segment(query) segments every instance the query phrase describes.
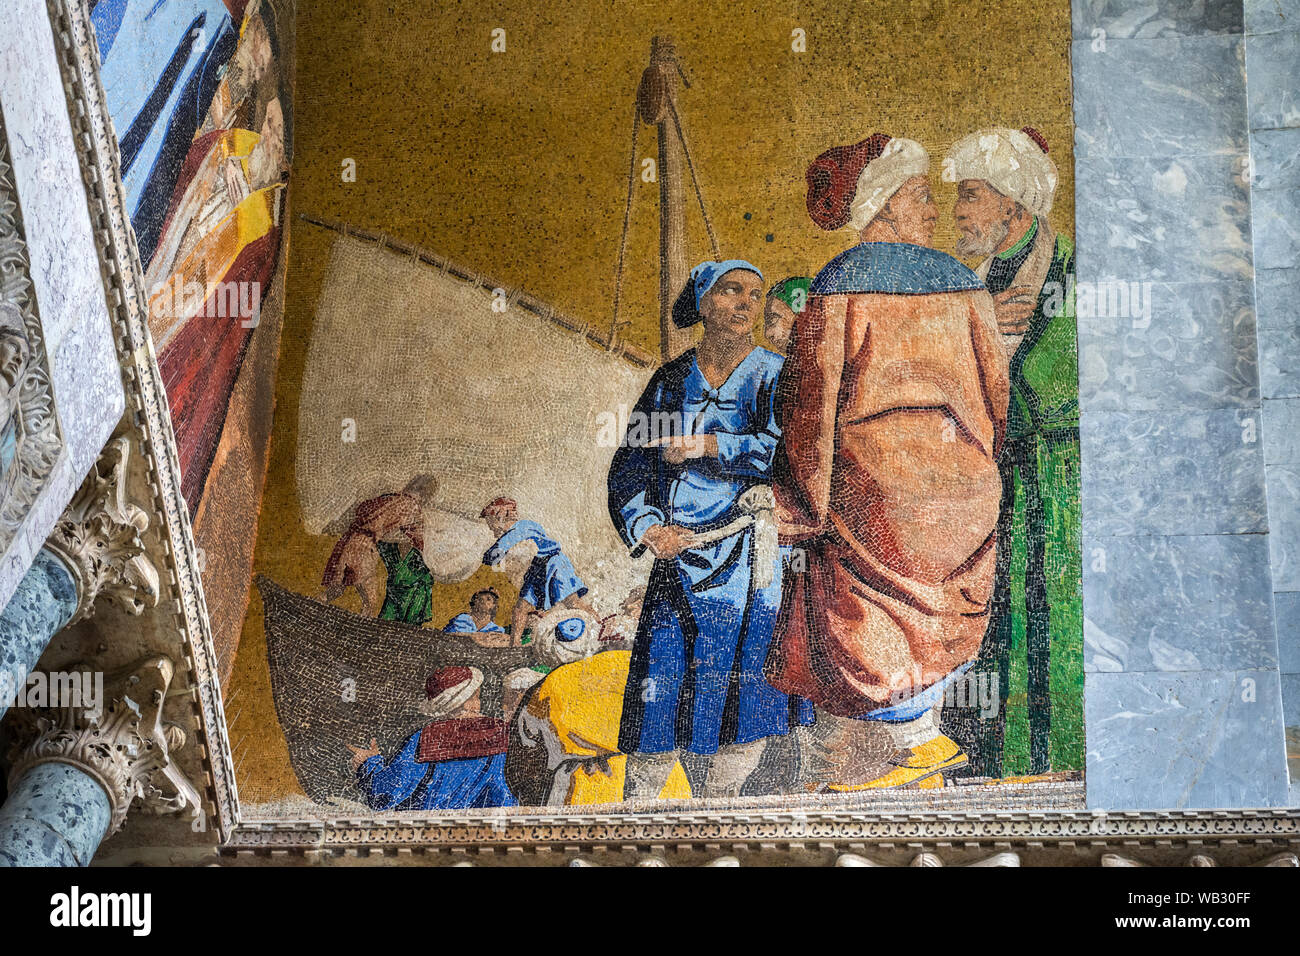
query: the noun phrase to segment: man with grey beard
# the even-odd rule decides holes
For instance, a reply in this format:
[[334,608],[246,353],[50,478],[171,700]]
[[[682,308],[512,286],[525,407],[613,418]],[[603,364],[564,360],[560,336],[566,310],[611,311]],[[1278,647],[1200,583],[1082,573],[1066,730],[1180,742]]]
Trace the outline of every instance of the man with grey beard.
[[[974,268],[994,299],[995,313],[1010,362],[1011,387],[1006,436],[998,461],[1002,482],[996,578],[991,623],[972,677],[997,675],[1001,705],[992,721],[970,711],[953,710],[953,735],[973,740],[969,750],[975,776],[1001,776],[1004,752],[1020,766],[1026,756],[1030,773],[1081,766],[1082,742],[1051,735],[1052,683],[1067,696],[1076,690],[1081,672],[1081,632],[1077,335],[1074,311],[1074,257],[1071,239],[1053,230],[1048,219],[1058,175],[1044,136],[1027,126],[1021,130],[994,128],[972,133],[955,144],[945,159],[945,176],[958,182],[958,197],[954,210],[958,256],[985,258]],[[1028,694],[1029,754],[1013,753],[1004,738],[1007,696]],[[1010,687],[1012,636],[1024,629],[1026,652],[1026,686]],[[1023,607],[1013,605],[1013,595],[1024,594]]]

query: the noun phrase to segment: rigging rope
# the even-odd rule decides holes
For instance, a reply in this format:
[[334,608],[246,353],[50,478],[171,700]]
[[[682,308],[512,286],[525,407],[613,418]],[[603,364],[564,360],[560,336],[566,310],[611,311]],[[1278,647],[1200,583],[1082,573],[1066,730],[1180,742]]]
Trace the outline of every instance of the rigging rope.
[[[612,320],[607,345],[608,350],[614,350],[617,335],[622,324],[619,319],[623,274],[631,211],[635,189],[637,146],[640,121],[638,104],[634,101],[633,108],[631,144],[628,178],[628,187],[621,233],[617,268]],[[715,261],[721,261],[721,255],[684,128],[673,97],[669,95],[667,102],[683,151]]]
[[634,196],[638,133],[640,124],[638,106],[634,98],[632,116],[631,151],[629,165],[627,198],[625,206],[616,275],[616,283],[613,308],[613,315],[607,346],[608,350],[613,350],[620,325],[619,320],[619,312],[625,255],[629,228],[630,214]]
[[715,261],[722,261],[717,241],[707,209],[687,138],[673,98],[669,96],[668,103],[678,135],[681,141],[694,188],[697,197]]

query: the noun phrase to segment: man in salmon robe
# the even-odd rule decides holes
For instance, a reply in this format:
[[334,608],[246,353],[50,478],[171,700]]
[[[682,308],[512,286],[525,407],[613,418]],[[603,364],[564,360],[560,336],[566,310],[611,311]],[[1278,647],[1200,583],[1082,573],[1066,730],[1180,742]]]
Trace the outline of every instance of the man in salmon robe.
[[967,762],[961,748],[938,731],[943,692],[973,663],[989,622],[1001,486],[996,457],[1004,433],[1008,400],[1008,367],[990,296],[977,276],[958,261],[928,246],[935,219],[926,176],[928,157],[918,144],[878,134],[861,143],[824,153],[809,171],[809,211],[822,228],[852,227],[862,241],[830,262],[812,281],[806,313],[800,316],[778,392],[778,420],[783,440],[777,456],[774,488],[785,541],[804,552],[786,577],[782,610],[764,672],[776,689],[814,701],[818,723],[802,739],[809,787],[837,790],[943,785],[942,774]]

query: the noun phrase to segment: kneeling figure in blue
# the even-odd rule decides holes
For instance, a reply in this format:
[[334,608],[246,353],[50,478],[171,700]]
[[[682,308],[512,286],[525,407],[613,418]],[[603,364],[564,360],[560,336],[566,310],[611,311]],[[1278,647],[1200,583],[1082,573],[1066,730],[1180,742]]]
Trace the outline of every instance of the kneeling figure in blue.
[[357,784],[367,805],[376,810],[433,810],[478,808],[517,805],[504,777],[507,736],[504,720],[483,716],[479,702],[483,673],[474,667],[457,666],[438,669],[426,681],[426,698],[419,709],[433,720],[406,739],[400,751],[386,762],[373,738],[369,748],[351,746]]

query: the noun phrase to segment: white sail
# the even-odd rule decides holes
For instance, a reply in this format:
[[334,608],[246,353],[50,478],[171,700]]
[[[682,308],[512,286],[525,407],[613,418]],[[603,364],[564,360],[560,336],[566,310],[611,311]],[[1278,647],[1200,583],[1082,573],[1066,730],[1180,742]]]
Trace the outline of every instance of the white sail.
[[616,605],[631,587],[644,581],[648,568],[632,561],[612,527],[606,507],[606,473],[615,449],[609,439],[608,416],[622,421],[652,372],[588,342],[586,337],[500,298],[480,280],[460,277],[412,255],[346,234],[335,238],[314,322],[301,391],[296,472],[303,519],[309,534],[339,533],[341,520],[360,500],[401,489],[416,473],[432,473],[440,483],[427,522],[426,560],[439,580],[460,580],[474,571],[492,538],[478,512],[492,498],[503,494],[518,500],[520,516],[540,522],[563,546],[602,605]]

